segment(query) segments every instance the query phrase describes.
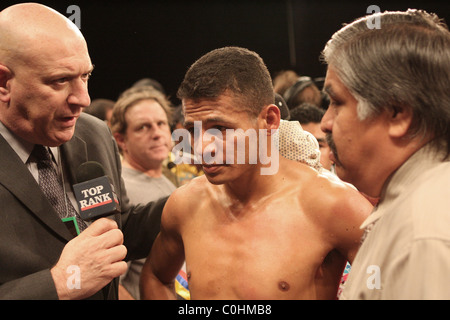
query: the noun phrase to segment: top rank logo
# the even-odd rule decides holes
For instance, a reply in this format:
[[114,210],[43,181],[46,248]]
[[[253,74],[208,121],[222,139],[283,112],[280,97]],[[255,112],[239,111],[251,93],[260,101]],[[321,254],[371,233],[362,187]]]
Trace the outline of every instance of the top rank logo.
[[101,185],[98,185],[100,186],[85,189],[80,191],[85,199],[84,200],[80,200],[80,210],[84,211],[90,209],[103,205],[113,202],[109,192],[102,194],[102,190],[105,188]]

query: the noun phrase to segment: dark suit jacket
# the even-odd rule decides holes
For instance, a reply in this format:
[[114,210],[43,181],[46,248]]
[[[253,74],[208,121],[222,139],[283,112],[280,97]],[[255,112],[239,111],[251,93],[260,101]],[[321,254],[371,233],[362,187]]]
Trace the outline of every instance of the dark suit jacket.
[[[73,237],[45,197],[28,169],[0,134],[0,299],[57,299],[56,290],[49,270],[56,264],[64,247]],[[78,120],[73,138],[61,147],[61,155],[72,185],[76,183],[75,176],[78,166],[87,161],[96,161],[102,164],[118,195],[122,213],[109,217],[116,220],[124,235],[124,244],[128,249],[127,259],[143,258],[147,255],[160,227],[160,217],[166,199],[145,205],[130,206],[121,176],[121,166],[116,143],[104,122],[83,113]],[[117,299],[118,281],[116,279],[92,297],[99,299]]]

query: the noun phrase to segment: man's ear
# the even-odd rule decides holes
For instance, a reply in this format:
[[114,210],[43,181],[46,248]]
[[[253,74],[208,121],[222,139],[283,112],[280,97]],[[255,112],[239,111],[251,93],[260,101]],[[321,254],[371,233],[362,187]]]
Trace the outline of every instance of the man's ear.
[[393,138],[401,138],[407,135],[412,123],[413,115],[412,109],[410,107],[403,105],[397,105],[392,108],[389,114],[389,135]]
[[117,132],[113,134],[113,135],[117,143],[117,144],[122,152],[123,153],[126,147],[125,141],[125,137],[124,135]]
[[4,65],[0,63],[0,101],[7,103],[9,102],[10,96],[10,90],[9,81],[12,77],[12,73],[10,69]]
[[270,130],[275,130],[279,128],[280,122],[281,117],[279,108],[276,105],[272,104],[267,106],[262,110],[260,114],[260,118],[263,123],[260,127],[268,130],[268,135],[270,135]]

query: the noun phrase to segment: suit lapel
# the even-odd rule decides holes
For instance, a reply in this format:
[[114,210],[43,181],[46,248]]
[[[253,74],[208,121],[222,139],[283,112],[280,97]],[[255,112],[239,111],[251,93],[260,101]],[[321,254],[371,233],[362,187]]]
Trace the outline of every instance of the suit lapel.
[[41,190],[38,184],[22,161],[2,136],[0,135],[0,164],[0,183],[7,189],[26,207],[40,220],[60,236],[68,241],[73,237],[66,227],[59,218],[58,215]]
[[63,162],[65,165],[65,170],[68,175],[69,180],[72,185],[77,183],[76,176],[76,172],[79,166],[84,162],[88,161],[87,150],[85,141],[80,138],[76,135],[74,135],[71,140],[61,146],[60,150],[61,150]]

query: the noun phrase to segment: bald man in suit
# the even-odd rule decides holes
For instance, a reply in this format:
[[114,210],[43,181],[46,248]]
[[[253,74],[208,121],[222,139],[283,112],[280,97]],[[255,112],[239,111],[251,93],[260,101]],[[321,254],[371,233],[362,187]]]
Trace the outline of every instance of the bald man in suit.
[[[62,15],[43,5],[29,3],[11,6],[0,12],[0,154],[0,200],[2,207],[0,218],[0,299],[117,299],[117,278],[128,268],[124,260],[146,257],[159,230],[160,218],[164,200],[134,207],[129,205],[121,176],[121,167],[117,147],[106,125],[101,121],[81,111],[91,103],[86,86],[93,68],[85,40],[75,25]],[[54,165],[60,177],[69,200],[77,207],[71,186],[76,182],[75,177],[78,166],[87,161],[97,161],[102,165],[115,188],[120,203],[120,212],[88,223],[78,237],[71,234],[39,187],[36,165],[31,161],[34,145],[44,145],[53,153]],[[79,286],[70,285],[73,265],[78,269]]]

